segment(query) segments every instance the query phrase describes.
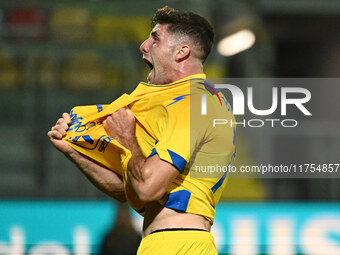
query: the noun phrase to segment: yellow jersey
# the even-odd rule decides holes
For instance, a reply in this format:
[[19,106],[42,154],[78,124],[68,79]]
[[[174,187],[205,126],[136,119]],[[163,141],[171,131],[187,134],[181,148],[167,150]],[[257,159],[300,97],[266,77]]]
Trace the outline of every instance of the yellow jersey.
[[[108,136],[103,128],[102,123],[106,116],[123,107],[128,106],[136,118],[136,139],[145,157],[150,157],[156,154],[162,159],[174,165],[180,173],[171,184],[165,197],[159,201],[165,207],[180,211],[202,215],[213,223],[215,209],[226,183],[228,171],[221,172],[215,171],[217,166],[226,171],[235,157],[235,127],[226,125],[214,125],[214,119],[223,119],[235,122],[230,106],[223,95],[207,82],[204,74],[196,74],[166,85],[155,85],[141,82],[130,95],[125,94],[109,105],[82,106],[73,108],[71,112],[72,123],[69,128],[65,139],[72,147],[101,164],[123,176],[126,196],[131,206],[138,212],[143,215],[145,204],[139,200],[127,181],[127,165],[132,153],[122,146],[114,139]],[[205,95],[206,114],[202,114],[202,95]],[[212,167],[216,168],[214,172],[210,171]]]

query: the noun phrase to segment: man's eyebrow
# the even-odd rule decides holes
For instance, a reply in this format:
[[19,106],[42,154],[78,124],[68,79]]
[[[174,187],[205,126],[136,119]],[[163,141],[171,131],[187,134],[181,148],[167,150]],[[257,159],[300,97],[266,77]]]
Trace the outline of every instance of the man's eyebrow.
[[151,33],[151,37],[152,36],[158,37],[158,35],[157,31],[152,31]]

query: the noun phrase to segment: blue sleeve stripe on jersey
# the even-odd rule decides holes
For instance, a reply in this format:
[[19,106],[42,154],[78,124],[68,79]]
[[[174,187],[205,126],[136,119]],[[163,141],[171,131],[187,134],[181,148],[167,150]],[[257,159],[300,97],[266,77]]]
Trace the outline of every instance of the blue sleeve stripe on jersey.
[[167,208],[168,208],[185,212],[187,209],[188,204],[192,193],[186,190],[181,190],[169,194],[169,197],[167,201],[164,206]]
[[167,150],[172,160],[172,164],[178,169],[180,173],[182,173],[187,163],[187,162],[184,158],[172,151],[168,149],[169,150]]
[[[169,162],[173,165],[178,169],[180,173],[182,173],[187,163],[187,162],[184,158],[172,151],[168,149],[169,150],[167,150],[171,158],[172,162]],[[148,158],[156,154],[158,154],[156,148],[154,148],[148,157]]]
[[148,157],[148,158],[156,154],[157,154],[156,148],[153,148],[152,151]]
[[213,187],[211,187],[212,192],[215,193],[218,188],[222,185],[226,177],[229,170],[230,164],[229,162],[229,164],[227,170],[223,175]]

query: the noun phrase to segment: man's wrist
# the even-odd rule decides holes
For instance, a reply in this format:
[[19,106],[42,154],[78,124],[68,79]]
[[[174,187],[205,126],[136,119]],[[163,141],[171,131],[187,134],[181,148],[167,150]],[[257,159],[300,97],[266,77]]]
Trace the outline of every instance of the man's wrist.
[[70,148],[70,149],[66,151],[63,152],[66,157],[72,160],[75,160],[80,157],[81,154],[76,150],[71,147]]

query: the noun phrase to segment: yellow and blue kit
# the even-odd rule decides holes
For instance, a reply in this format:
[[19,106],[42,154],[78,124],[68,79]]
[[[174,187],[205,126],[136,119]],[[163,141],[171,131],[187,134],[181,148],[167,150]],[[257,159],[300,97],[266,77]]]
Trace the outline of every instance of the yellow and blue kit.
[[143,238],[137,252],[137,255],[149,254],[158,255],[174,254],[179,255],[218,255],[212,234],[207,231],[185,229],[187,230],[175,229],[156,231]]
[[[99,163],[123,176],[125,191],[128,201],[135,210],[143,215],[145,204],[139,200],[127,181],[127,165],[132,153],[122,146],[114,139],[108,136],[101,123],[108,115],[125,106],[129,107],[136,118],[136,139],[145,157],[150,157],[156,154],[162,159],[172,164],[178,169],[179,173],[168,189],[167,196],[159,201],[165,207],[184,212],[202,215],[212,223],[215,215],[215,209],[226,183],[227,171],[210,173],[205,170],[217,166],[228,169],[235,156],[235,127],[228,125],[214,125],[214,119],[223,119],[235,122],[230,106],[223,95],[207,82],[204,74],[196,74],[166,85],[155,85],[141,82],[131,94],[125,94],[109,105],[82,106],[73,108],[71,112],[72,123],[64,139],[75,149]],[[206,95],[206,108],[207,114],[202,114],[201,109],[202,95]]]

